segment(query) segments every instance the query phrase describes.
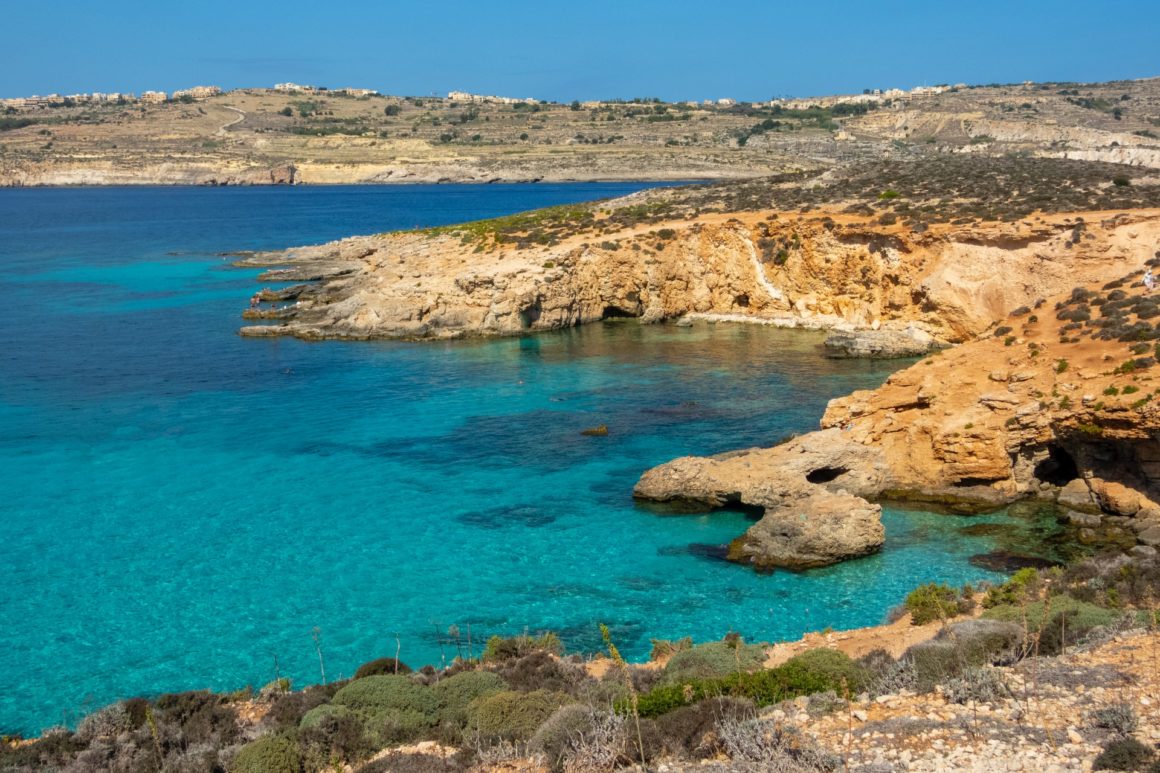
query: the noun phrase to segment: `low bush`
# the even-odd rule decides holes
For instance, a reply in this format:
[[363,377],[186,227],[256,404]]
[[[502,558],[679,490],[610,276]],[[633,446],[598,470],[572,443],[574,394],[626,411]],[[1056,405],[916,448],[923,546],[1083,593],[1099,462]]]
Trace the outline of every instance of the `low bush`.
[[333,686],[313,686],[296,693],[286,693],[275,698],[269,710],[263,720],[263,724],[277,728],[284,727],[297,727],[305,715],[313,709],[328,702],[337,691],[337,687]]
[[1041,585],[1038,571],[1033,568],[1027,568],[1016,571],[1008,580],[1001,584],[990,588],[983,600],[982,605],[987,608],[1008,604],[1019,604],[1034,597]]
[[90,745],[94,740],[115,738],[122,733],[135,728],[128,711],[123,703],[114,703],[86,716],[78,725],[76,732],[77,740]]
[[1093,711],[1090,717],[1091,724],[1096,727],[1111,730],[1125,736],[1131,735],[1138,728],[1139,722],[1136,713],[1131,704],[1122,702]]
[[911,615],[912,624],[921,625],[950,618],[960,613],[960,595],[957,590],[944,584],[930,583],[919,587],[909,593],[904,602],[904,606]]
[[[659,716],[675,709],[705,698],[723,696],[749,699],[758,706],[766,706],[797,697],[832,690],[840,694],[859,692],[869,684],[869,674],[844,654],[834,650],[818,649],[802,653],[776,668],[749,673],[734,673],[718,679],[693,680],[683,683],[662,685],[639,697],[638,710],[642,716]],[[616,704],[619,711],[628,711],[628,703],[623,700]]]
[[676,755],[686,755],[699,759],[708,759],[716,756],[724,749],[716,729],[720,721],[744,719],[755,715],[755,706],[750,700],[724,697],[703,699],[693,705],[680,707],[657,718],[656,725],[666,752]]
[[1038,634],[1038,654],[1057,654],[1065,645],[1077,642],[1087,633],[1098,627],[1112,624],[1117,618],[1117,612],[1064,595],[1056,595],[1046,601],[1042,600],[1020,605],[1006,604],[993,607],[984,613],[984,618],[1026,625],[1027,634]]
[[720,722],[719,731],[727,754],[734,762],[755,765],[759,770],[778,771],[834,771],[841,767],[842,762],[840,757],[820,747],[797,728],[783,723],[755,718],[740,719]]
[[208,743],[220,746],[227,745],[238,736],[237,715],[233,708],[227,705],[225,696],[205,690],[161,695],[155,703],[162,722],[172,723],[178,727],[185,745]]
[[912,671],[908,675],[913,681],[913,689],[922,692],[930,691],[936,685],[961,675],[968,669],[991,664],[1011,662],[1015,659],[1024,640],[1024,629],[1016,623],[996,620],[969,620],[947,626],[934,639],[914,645],[908,649],[901,659]]
[[365,722],[342,706],[325,706],[315,709],[303,718],[302,729],[298,736],[302,755],[308,762],[307,768],[321,770],[325,766],[329,767],[335,759],[347,762],[354,762],[370,756],[377,748],[375,741],[367,732]]
[[761,667],[765,659],[764,649],[756,645],[747,645],[740,641],[732,642],[721,641],[697,645],[690,649],[678,652],[666,664],[661,682],[665,685],[699,679],[710,679],[723,677],[731,673],[752,671]]
[[497,662],[526,655],[537,651],[541,651],[560,656],[563,652],[562,643],[556,634],[549,632],[538,636],[532,636],[527,634],[511,637],[492,636],[487,642],[482,659],[486,662]]
[[466,726],[470,704],[481,697],[509,690],[509,685],[499,675],[488,671],[479,670],[463,672],[441,680],[430,688],[438,703],[438,716],[440,721],[459,727]]
[[316,707],[307,712],[302,718],[299,725],[300,728],[305,729],[317,726],[327,719],[339,717],[354,716],[354,712],[345,706],[332,704],[325,704]]
[[569,702],[568,696],[548,691],[538,690],[528,693],[508,691],[493,694],[473,701],[469,708],[467,724],[468,731],[490,741],[504,740],[511,741],[525,741],[531,738],[539,727],[561,706]]
[[1152,761],[1155,755],[1153,751],[1147,746],[1134,739],[1117,739],[1108,743],[1094,761],[1092,766],[1092,770],[1138,771],[1142,769]]
[[693,641],[691,637],[685,637],[678,640],[651,639],[652,647],[649,658],[654,661],[670,657],[680,652],[692,649],[693,645]]
[[385,675],[376,675],[354,681],[344,687],[333,696],[332,703],[366,714],[372,714],[387,710],[411,710],[434,716],[438,708],[438,701],[432,690],[414,683],[407,676]]
[[994,703],[1011,695],[1011,690],[998,671],[990,667],[968,668],[959,676],[952,679],[947,683],[944,693],[949,702],[963,704],[973,701],[987,703]]
[[281,735],[270,735],[256,740],[242,747],[231,766],[231,773],[301,773],[302,767],[299,746],[294,739]]
[[544,755],[552,771],[562,771],[576,740],[592,730],[597,718],[597,711],[586,705],[574,703],[560,707],[536,730],[529,743],[529,748]]
[[358,679],[376,675],[404,675],[412,673],[412,669],[402,662],[392,657],[385,657],[373,660],[363,664],[357,669],[353,678]]
[[519,691],[530,691],[538,689],[565,692],[574,694],[582,683],[588,678],[583,668],[560,660],[542,649],[520,657],[501,661],[494,666],[495,670],[512,689]]

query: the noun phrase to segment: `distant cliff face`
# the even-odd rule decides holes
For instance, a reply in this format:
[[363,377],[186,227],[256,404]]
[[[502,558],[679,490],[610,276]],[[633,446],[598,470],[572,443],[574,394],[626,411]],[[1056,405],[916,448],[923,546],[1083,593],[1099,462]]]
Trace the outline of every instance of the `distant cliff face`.
[[935,225],[920,233],[853,215],[751,213],[735,216],[715,215],[608,230],[599,218],[549,245],[520,244],[520,233],[499,242],[470,228],[354,238],[323,246],[249,258],[245,263],[277,267],[264,278],[273,281],[319,280],[268,297],[296,302],[278,311],[248,311],[246,317],[271,323],[242,329],[246,335],[290,335],[308,338],[436,338],[515,334],[566,327],[618,315],[657,321],[691,314],[739,316],[790,325],[859,328],[913,324],[946,341],[967,341],[1013,309],[1085,282],[1106,281],[1142,264],[1160,233],[1160,212],[1138,211],[1128,215],[1101,214],[1036,216],[1016,223],[961,226]]

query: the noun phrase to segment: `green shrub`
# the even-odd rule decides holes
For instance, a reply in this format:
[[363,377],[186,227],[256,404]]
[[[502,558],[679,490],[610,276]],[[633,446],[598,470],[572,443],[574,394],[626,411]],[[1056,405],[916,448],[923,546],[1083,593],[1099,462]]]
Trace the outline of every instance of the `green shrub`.
[[296,741],[288,737],[280,735],[272,735],[260,738],[242,747],[238,753],[230,769],[232,773],[299,773],[302,769],[299,748]]
[[307,768],[312,770],[322,767],[316,763],[323,761],[329,763],[336,759],[351,762],[368,757],[377,747],[379,736],[372,737],[367,731],[366,722],[355,714],[341,706],[325,706],[314,710],[305,717],[298,736],[299,745]]
[[353,678],[358,679],[376,675],[404,675],[412,673],[412,669],[402,662],[392,657],[385,657],[373,660],[363,664],[357,669]]
[[982,603],[987,608],[1009,604],[1019,604],[1031,598],[1038,590],[1040,586],[1040,578],[1037,570],[1033,568],[1026,568],[1017,571],[1006,581],[1000,585],[990,587]]
[[1138,771],[1153,760],[1154,752],[1145,745],[1134,739],[1115,739],[1105,746],[1103,751],[1096,758],[1093,763],[1092,770]]
[[317,726],[327,719],[333,717],[355,716],[353,712],[344,705],[325,704],[316,707],[307,712],[302,718],[299,724],[300,728],[305,729]]
[[1054,618],[1061,613],[1068,613],[1067,628],[1078,635],[1083,631],[1088,631],[1098,626],[1104,626],[1113,622],[1117,616],[1117,612],[1064,595],[1050,597],[1050,602],[1038,601],[1022,605],[1007,604],[993,607],[984,613],[984,618],[995,620],[1025,624],[1028,630],[1034,632],[1047,629]]
[[665,667],[661,682],[665,684],[680,683],[695,680],[719,678],[738,671],[752,671],[761,667],[765,658],[764,649],[757,645],[747,645],[739,641],[734,643],[721,641],[703,644],[675,653]]
[[411,709],[390,708],[371,713],[364,718],[363,726],[380,747],[414,740],[429,733],[435,724],[435,718],[433,714]]
[[473,701],[468,710],[468,729],[489,740],[525,741],[531,738],[537,729],[560,707],[570,701],[567,695],[542,690],[529,693],[506,691],[486,696]]
[[804,652],[792,658],[777,669],[784,676],[788,690],[798,695],[807,695],[832,690],[840,694],[846,689],[851,694],[858,694],[868,683],[868,674],[864,668],[840,651],[823,648],[818,648]]
[[[749,699],[759,707],[772,705],[781,701],[831,690],[839,694],[860,692],[869,682],[869,672],[840,652],[826,649],[815,649],[798,655],[776,668],[748,673],[734,673],[718,679],[704,679],[672,684],[664,684],[639,697],[638,708],[641,716],[658,716],[705,698],[724,696]],[[628,701],[621,700],[616,704],[619,711],[628,711]]]
[[536,651],[543,651],[560,656],[563,652],[563,645],[556,634],[549,632],[538,636],[533,636],[526,634],[506,638],[493,635],[488,641],[483,654],[483,661],[488,662],[495,662],[526,655]]
[[366,714],[374,714],[385,710],[414,711],[433,716],[438,708],[437,698],[430,689],[412,682],[408,677],[392,675],[376,675],[353,681],[335,694],[332,703]]
[[485,696],[508,690],[508,685],[500,676],[492,672],[479,670],[463,672],[441,680],[431,688],[438,701],[438,716],[441,721],[460,727],[466,725],[470,702]]
[[959,595],[958,591],[944,584],[931,583],[919,587],[909,593],[905,600],[904,605],[906,609],[911,615],[913,625],[922,625],[955,616],[959,611]]

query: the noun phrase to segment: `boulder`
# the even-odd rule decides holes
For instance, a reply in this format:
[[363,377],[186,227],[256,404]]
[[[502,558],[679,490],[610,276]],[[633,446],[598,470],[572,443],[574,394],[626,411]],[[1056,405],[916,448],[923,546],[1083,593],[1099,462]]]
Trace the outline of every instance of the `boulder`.
[[1082,513],[1098,514],[1102,511],[1086,481],[1077,477],[1061,488],[1057,500],[1059,505],[1068,509]]
[[876,552],[885,541],[885,531],[881,521],[881,507],[844,492],[833,493],[819,487],[807,496],[767,510],[763,518],[729,546],[729,560],[752,565],[759,569],[786,568],[798,570],[829,565],[843,560]]
[[865,358],[884,359],[914,357],[921,356],[937,349],[945,348],[948,344],[912,325],[901,329],[869,329],[833,332],[824,342],[826,356],[833,358]]
[[1095,497],[1097,502],[1105,512],[1126,516],[1134,516],[1141,508],[1141,496],[1136,490],[1118,482],[1104,480],[1097,478],[1091,478],[1090,483],[1091,490]]

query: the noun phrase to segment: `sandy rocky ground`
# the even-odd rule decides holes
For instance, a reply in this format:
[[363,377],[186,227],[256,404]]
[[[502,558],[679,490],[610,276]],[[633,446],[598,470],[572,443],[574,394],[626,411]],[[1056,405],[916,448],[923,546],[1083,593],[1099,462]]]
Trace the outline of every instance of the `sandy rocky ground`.
[[[1045,773],[1088,771],[1113,731],[1095,726],[1093,712],[1116,704],[1129,703],[1139,719],[1133,738],[1147,745],[1160,744],[1160,632],[1125,631],[1104,642],[1074,649],[1059,657],[1031,659],[1014,666],[993,668],[1009,692],[1007,697],[987,702],[952,703],[940,689],[922,696],[905,691],[876,697],[856,696],[845,707],[821,718],[808,714],[806,697],[761,711],[758,718],[772,723],[796,726],[819,745],[843,757],[845,770],[859,773],[1038,771]],[[828,646],[856,658],[880,647],[899,656],[908,646],[932,638],[942,623],[912,626],[908,615],[887,625],[834,633],[810,633],[799,641],[771,647],[766,667],[774,666],[805,650]],[[745,771],[749,773],[772,769],[722,758],[696,762],[655,760],[646,770],[662,773]],[[438,758],[452,756],[456,750],[431,742],[381,751],[375,759],[402,761],[413,754],[438,770]],[[550,769],[535,758],[518,758],[477,765],[472,772],[546,773]],[[609,664],[597,659],[590,666],[596,674]]]

